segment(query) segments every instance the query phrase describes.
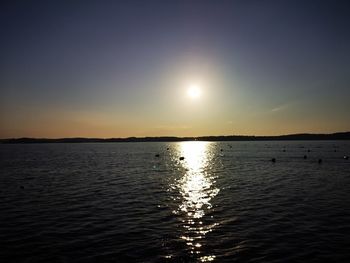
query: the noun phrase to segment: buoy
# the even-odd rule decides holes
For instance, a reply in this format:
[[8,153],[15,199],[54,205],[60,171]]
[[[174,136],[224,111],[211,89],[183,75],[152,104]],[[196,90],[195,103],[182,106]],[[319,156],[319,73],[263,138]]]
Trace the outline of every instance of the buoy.
[[272,157],[271,162],[275,163],[277,161],[275,160],[277,159],[273,158]]
[[169,147],[166,149],[169,150]]
[[179,160],[184,160],[185,158],[184,157],[180,157]]
[[221,153],[223,150],[224,149],[220,149]]
[[155,154],[155,157],[160,157],[160,154]]
[[302,158],[307,159],[307,155],[303,155],[305,156]]

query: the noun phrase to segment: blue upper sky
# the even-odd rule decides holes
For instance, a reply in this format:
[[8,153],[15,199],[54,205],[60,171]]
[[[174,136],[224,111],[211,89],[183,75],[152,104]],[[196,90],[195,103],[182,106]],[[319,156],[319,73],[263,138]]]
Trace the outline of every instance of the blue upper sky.
[[[66,137],[79,136],[102,137],[153,136],[165,135],[186,136],[233,134],[248,134],[265,135],[304,132],[330,132],[350,130],[349,104],[350,92],[350,2],[342,1],[178,1],[2,1],[0,5],[0,122],[0,137]],[[201,88],[202,97],[195,102],[186,96],[186,90],[193,82]]]

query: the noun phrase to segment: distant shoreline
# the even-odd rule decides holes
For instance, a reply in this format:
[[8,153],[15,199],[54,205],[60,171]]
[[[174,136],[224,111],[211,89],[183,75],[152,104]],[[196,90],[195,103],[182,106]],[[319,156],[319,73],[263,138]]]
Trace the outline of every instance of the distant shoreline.
[[240,135],[218,136],[211,136],[189,137],[174,137],[170,136],[156,137],[140,137],[118,138],[109,138],[105,139],[99,138],[60,138],[56,139],[40,138],[20,138],[0,139],[0,143],[5,144],[19,144],[42,143],[90,143],[129,142],[164,142],[195,141],[294,141],[317,140],[350,140],[350,132],[337,132],[339,133],[325,134],[310,134],[306,133],[302,134],[296,134],[273,136],[248,136]]

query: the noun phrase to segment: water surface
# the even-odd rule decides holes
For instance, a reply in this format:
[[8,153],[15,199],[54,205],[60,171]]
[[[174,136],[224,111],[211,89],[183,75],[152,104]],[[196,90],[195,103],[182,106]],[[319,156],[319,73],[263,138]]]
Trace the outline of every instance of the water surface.
[[[0,248],[0,262],[7,262],[234,262],[347,262],[350,258],[350,162],[342,157],[350,154],[350,143],[341,141],[304,142],[191,142],[169,143],[121,143],[0,145]],[[276,163],[271,162],[271,158],[276,158]]]

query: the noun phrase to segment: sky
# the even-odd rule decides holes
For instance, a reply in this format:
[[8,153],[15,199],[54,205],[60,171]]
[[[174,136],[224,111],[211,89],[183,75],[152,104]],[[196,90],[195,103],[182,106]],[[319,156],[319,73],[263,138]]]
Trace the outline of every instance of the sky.
[[[0,138],[26,137],[49,138],[74,137],[186,136],[227,135],[275,135],[297,133],[329,133],[350,130],[350,3],[341,0],[317,1],[298,0],[290,1],[249,0],[175,1],[12,1],[0,2]],[[201,91],[198,99],[188,96],[188,88],[194,85]]]

